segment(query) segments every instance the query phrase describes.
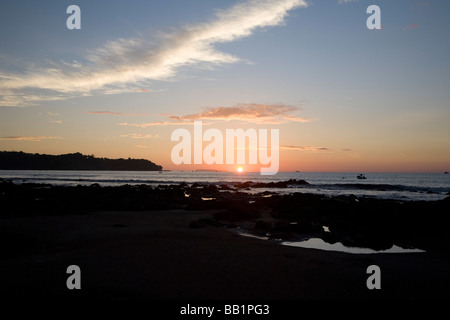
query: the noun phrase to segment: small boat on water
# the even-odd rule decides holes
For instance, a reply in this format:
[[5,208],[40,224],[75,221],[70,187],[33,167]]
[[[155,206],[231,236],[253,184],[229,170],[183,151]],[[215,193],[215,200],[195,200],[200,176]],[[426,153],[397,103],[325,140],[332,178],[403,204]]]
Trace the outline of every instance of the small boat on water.
[[444,174],[449,174],[449,172],[447,171],[445,171]]
[[364,174],[358,174],[357,177],[357,179],[367,179]]

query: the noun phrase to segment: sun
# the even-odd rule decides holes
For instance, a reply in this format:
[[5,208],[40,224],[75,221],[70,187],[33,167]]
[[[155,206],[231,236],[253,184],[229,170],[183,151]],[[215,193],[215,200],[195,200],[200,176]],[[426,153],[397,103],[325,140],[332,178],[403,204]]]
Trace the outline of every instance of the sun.
[[242,167],[238,167],[237,170],[239,172],[243,172],[243,168]]

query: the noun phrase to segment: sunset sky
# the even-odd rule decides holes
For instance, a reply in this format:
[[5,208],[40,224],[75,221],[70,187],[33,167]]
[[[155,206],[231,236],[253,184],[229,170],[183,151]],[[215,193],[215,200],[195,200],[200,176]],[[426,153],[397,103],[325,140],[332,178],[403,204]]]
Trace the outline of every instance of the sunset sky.
[[[271,0],[236,1],[181,0],[23,1],[3,0],[0,4],[0,150],[53,154],[81,152],[99,157],[148,159],[170,170],[212,169],[231,170],[238,166],[220,165],[174,165],[171,160],[171,150],[178,143],[171,141],[171,133],[179,127],[192,131],[195,119],[203,121],[204,129],[216,128],[222,131],[233,128],[280,129],[280,171],[413,172],[450,172],[450,1],[440,0],[353,0]],[[373,3],[381,8],[381,30],[368,30],[366,8]],[[74,4],[81,8],[81,30],[66,28],[67,7]],[[245,170],[258,170],[250,165]]]

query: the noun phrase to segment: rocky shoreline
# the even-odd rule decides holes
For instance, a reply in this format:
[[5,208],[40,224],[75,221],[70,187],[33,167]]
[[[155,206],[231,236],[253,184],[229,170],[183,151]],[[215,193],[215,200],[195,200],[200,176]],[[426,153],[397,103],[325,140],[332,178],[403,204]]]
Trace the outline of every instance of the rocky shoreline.
[[450,239],[444,221],[445,216],[450,208],[450,197],[437,201],[403,201],[351,196],[329,196],[303,193],[279,194],[269,191],[248,193],[244,190],[263,188],[281,188],[296,184],[309,184],[305,181],[294,179],[275,183],[260,183],[248,182],[223,185],[179,184],[154,187],[146,185],[125,185],[117,187],[103,187],[98,184],[87,186],[54,186],[47,184],[16,184],[6,180],[0,181],[0,204],[3,209],[1,218],[14,218],[32,216],[48,216],[70,214],[84,214],[101,211],[132,211],[161,210],[214,211],[213,218],[190,222],[191,229],[209,226],[230,228],[241,227],[255,234],[289,241],[314,237],[318,237],[329,243],[340,242],[346,246],[365,247],[377,250],[384,250],[396,245],[406,248],[417,248],[425,250],[446,250],[446,245]]

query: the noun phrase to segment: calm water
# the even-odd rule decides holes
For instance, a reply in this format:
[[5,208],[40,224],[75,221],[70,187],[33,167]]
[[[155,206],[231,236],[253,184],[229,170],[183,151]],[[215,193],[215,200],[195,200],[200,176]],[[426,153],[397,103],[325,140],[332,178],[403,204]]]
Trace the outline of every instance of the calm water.
[[424,250],[412,248],[402,248],[398,246],[394,245],[390,248],[385,250],[374,250],[369,248],[355,247],[351,247],[345,246],[340,242],[332,244],[328,243],[323,240],[319,238],[312,238],[303,241],[293,242],[282,242],[282,245],[298,247],[305,248],[318,249],[328,251],[334,251],[350,253],[359,254],[364,254],[387,253],[416,253],[425,252]]
[[439,200],[445,198],[450,191],[450,175],[441,173],[372,173],[364,174],[368,179],[362,180],[356,178],[357,173],[325,173],[281,172],[272,176],[262,176],[257,172],[238,173],[230,172],[207,172],[155,171],[151,172],[133,171],[58,171],[36,170],[0,170],[0,178],[9,179],[17,183],[49,183],[55,185],[89,185],[95,183],[105,186],[117,186],[125,184],[148,184],[154,186],[162,184],[177,184],[183,182],[190,184],[195,182],[203,184],[230,184],[234,182],[252,181],[257,182],[272,182],[285,181],[291,179],[303,179],[311,184],[306,186],[294,186],[287,188],[254,189],[245,192],[261,192],[267,190],[283,193],[299,192],[332,195],[346,195],[353,194],[357,196],[367,196],[405,200]]
[[349,253],[356,254],[365,254],[388,253],[421,253],[426,251],[414,248],[404,248],[394,245],[390,248],[385,250],[376,250],[368,248],[362,247],[352,247],[343,245],[340,241],[332,244],[326,242],[320,238],[310,238],[305,240],[299,241],[292,241],[272,240],[267,236],[260,236],[244,230],[240,228],[232,229],[232,231],[239,235],[246,237],[254,238],[262,240],[271,241],[275,241],[281,245],[313,249],[317,249],[327,251],[333,251]]

